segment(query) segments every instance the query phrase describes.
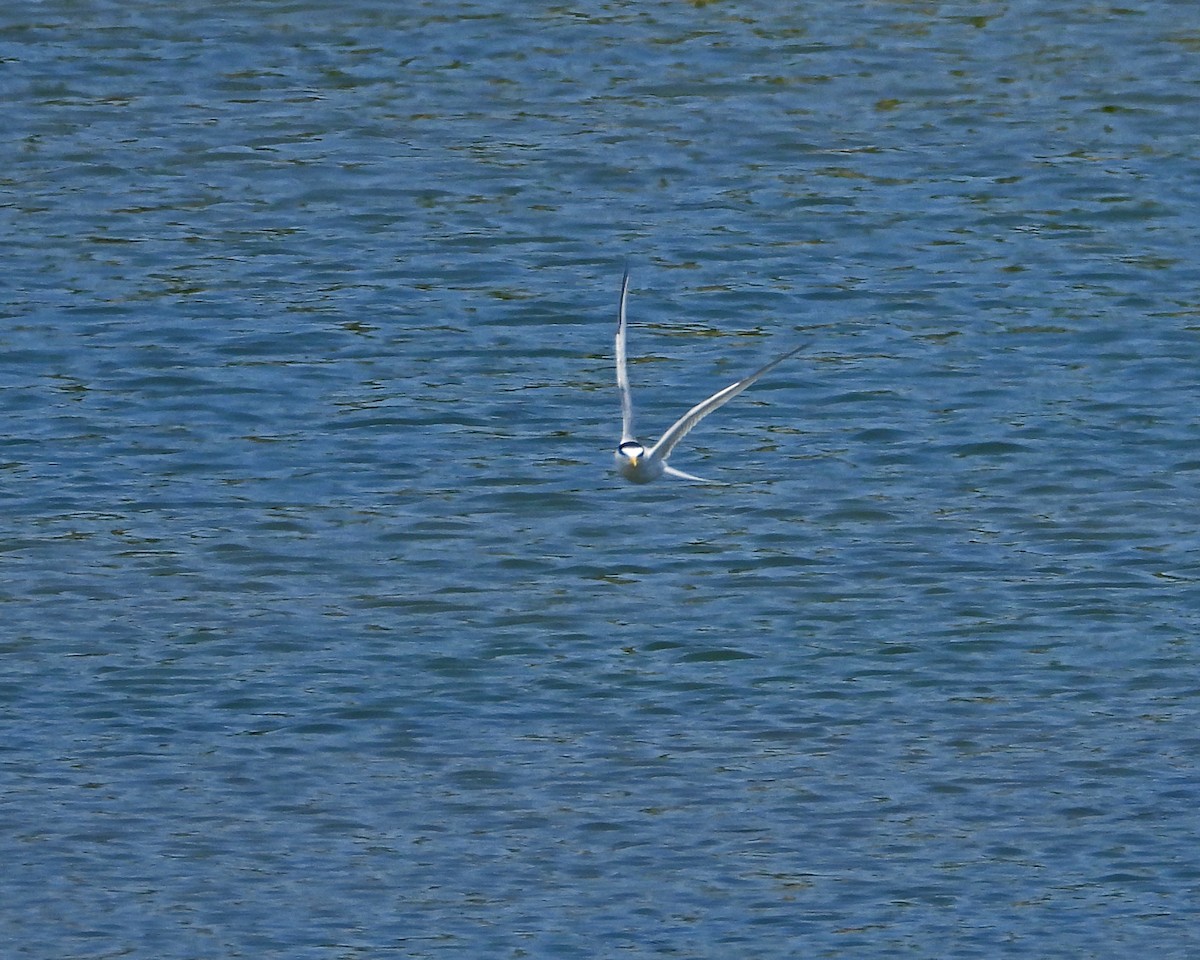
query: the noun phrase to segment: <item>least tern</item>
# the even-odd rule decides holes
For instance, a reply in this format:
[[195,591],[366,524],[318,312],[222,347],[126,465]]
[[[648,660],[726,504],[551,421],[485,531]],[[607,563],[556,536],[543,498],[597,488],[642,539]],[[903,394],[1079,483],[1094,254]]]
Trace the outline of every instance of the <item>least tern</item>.
[[617,472],[633,483],[648,483],[665,475],[707,483],[715,483],[670,467],[668,460],[675,446],[706,416],[738,395],[771,370],[809,345],[805,343],[785,353],[748,376],[724,388],[693,407],[672,425],[649,450],[634,437],[632,399],[627,370],[626,347],[626,308],[629,274],[626,269],[622,282],[615,343],[615,361],[622,408],[622,437],[614,456]]

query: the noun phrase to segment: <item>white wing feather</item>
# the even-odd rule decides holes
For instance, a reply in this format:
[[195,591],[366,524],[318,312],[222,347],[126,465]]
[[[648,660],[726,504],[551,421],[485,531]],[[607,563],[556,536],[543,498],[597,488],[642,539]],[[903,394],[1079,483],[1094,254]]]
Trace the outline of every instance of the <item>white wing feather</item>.
[[622,417],[622,443],[635,439],[632,431],[633,421],[632,396],[627,371],[626,346],[626,306],[629,278],[628,269],[623,276],[620,300],[617,329],[615,337],[615,350],[617,381],[621,397]]
[[[648,453],[648,457],[666,460],[680,440],[707,415],[727,403],[781,363],[807,347],[810,343],[805,343],[787,352],[746,377],[724,388],[693,407],[671,426]],[[619,335],[618,341],[621,348],[623,336]]]

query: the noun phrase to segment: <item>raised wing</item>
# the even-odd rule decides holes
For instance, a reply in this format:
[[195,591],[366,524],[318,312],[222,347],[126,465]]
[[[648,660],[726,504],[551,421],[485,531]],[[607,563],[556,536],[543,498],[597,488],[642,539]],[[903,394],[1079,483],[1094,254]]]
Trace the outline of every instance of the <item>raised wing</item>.
[[785,360],[793,356],[811,344],[805,343],[780,356],[743,379],[730,385],[693,407],[669,428],[649,452],[648,457],[666,460],[680,440],[703,418],[738,395]]
[[629,277],[627,268],[622,281],[617,328],[615,338],[615,355],[617,382],[621,397],[622,419],[622,443],[635,439],[632,431],[633,425],[632,397],[627,372],[626,345],[626,305]]

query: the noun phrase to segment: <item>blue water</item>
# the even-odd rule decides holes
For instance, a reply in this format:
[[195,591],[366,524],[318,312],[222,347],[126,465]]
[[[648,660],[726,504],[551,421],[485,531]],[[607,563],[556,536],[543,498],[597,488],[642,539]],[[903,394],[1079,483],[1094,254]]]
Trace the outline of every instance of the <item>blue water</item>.
[[[16,958],[687,957],[1189,958],[1199,955],[1200,537],[1197,533],[1200,171],[1200,6],[1178,3],[614,3],[604,6],[275,2],[181,5],[45,1],[0,12],[0,223],[0,954]],[[813,345],[698,427],[671,462],[730,485],[624,485],[610,470],[620,425],[611,353],[619,281],[630,265],[631,376],[646,441],[694,402],[806,339]]]

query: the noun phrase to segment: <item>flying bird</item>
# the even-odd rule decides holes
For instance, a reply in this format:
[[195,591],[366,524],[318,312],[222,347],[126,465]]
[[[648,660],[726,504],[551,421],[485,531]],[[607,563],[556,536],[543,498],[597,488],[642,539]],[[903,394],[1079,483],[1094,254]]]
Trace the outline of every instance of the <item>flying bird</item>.
[[668,460],[677,444],[706,416],[738,395],[785,360],[793,356],[810,344],[806,343],[785,353],[748,376],[724,388],[691,408],[670,427],[651,448],[647,448],[634,437],[632,399],[627,370],[626,345],[626,309],[629,275],[626,269],[622,282],[615,343],[615,357],[618,387],[621,395],[622,421],[621,441],[614,454],[616,469],[624,478],[634,483],[648,483],[665,475],[707,483],[715,482],[686,473],[669,466]]

